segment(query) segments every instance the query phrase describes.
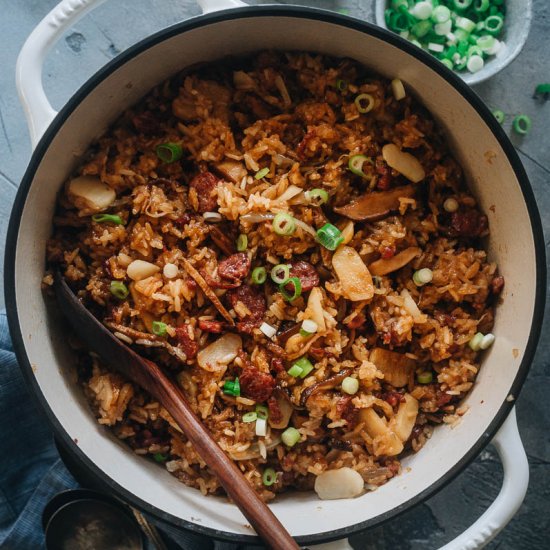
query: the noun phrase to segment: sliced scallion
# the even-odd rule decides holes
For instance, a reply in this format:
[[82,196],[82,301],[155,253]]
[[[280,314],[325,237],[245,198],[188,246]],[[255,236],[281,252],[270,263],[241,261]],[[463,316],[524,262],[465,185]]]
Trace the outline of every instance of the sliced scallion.
[[302,372],[302,368],[295,364],[286,372],[289,374],[289,375],[296,378],[299,377]]
[[314,188],[316,189],[309,190],[305,192],[305,196],[308,201],[313,204],[319,206],[328,202],[329,196],[326,190],[318,188]]
[[240,386],[239,379],[237,378],[236,377],[234,381],[229,381],[229,380],[225,382],[223,388],[223,392],[227,395],[233,396],[236,397],[240,396]]
[[271,486],[275,483],[276,483],[277,478],[277,474],[273,468],[266,468],[263,473],[262,476],[262,481],[265,486]]
[[354,101],[356,106],[359,113],[364,114],[368,113],[374,108],[375,102],[374,98],[371,94],[363,93],[357,96]]
[[255,176],[254,174],[254,179],[258,180],[263,178],[269,174],[270,170],[268,167],[266,167],[256,172]]
[[317,332],[318,328],[318,326],[316,322],[310,319],[305,319],[302,323],[300,330],[300,335],[304,336],[305,337],[310,336],[316,332]]
[[153,456],[154,460],[157,462],[161,463],[166,461],[168,457],[167,456],[162,454],[163,453],[155,453]]
[[267,278],[267,272],[265,268],[266,267],[258,267],[254,268],[251,274],[251,279],[253,283],[259,285],[265,283],[265,282]]
[[273,229],[277,235],[288,236],[294,233],[296,229],[296,224],[294,219],[289,213],[280,212],[274,217],[272,224]]
[[303,379],[304,378],[314,369],[313,364],[309,360],[308,358],[304,356],[297,360],[295,362],[293,366],[298,366],[301,370],[301,371],[298,376]]
[[432,281],[433,277],[433,273],[431,269],[424,268],[414,272],[413,277],[413,282],[418,286],[422,286]]
[[336,82],[336,88],[341,92],[342,92],[346,91],[348,87],[348,83],[347,81],[342,79],[338,79]]
[[266,419],[260,418],[259,417],[256,421],[255,430],[256,435],[261,437],[265,437],[267,434],[267,423]]
[[428,371],[427,372],[423,372],[417,375],[417,379],[420,384],[428,384],[432,382],[433,380],[433,376],[432,372]]
[[530,117],[524,114],[521,114],[516,116],[513,120],[513,128],[515,132],[521,135],[526,135],[530,131],[532,124]]
[[300,439],[300,433],[297,429],[293,427],[288,427],[281,435],[282,442],[289,447],[293,447]]
[[[279,290],[283,297],[286,301],[291,302],[298,298],[301,294],[302,287],[300,279],[297,277],[290,277],[284,282],[278,285]],[[292,285],[292,291],[287,290],[287,286]]]
[[290,275],[290,265],[286,264],[277,264],[271,271],[271,278],[276,284],[280,284],[285,283],[289,279]]
[[264,405],[257,405],[255,410],[258,418],[260,419],[264,419],[264,420],[268,419],[269,413],[269,408]]
[[103,223],[107,222],[116,224],[117,225],[123,225],[123,222],[121,217],[117,215],[105,214],[96,214],[92,216],[92,220],[97,223]]
[[169,164],[175,162],[181,158],[183,154],[183,149],[178,143],[170,142],[159,144],[156,148],[156,153],[159,159],[166,164]]
[[367,162],[372,163],[372,159],[364,155],[358,154],[359,155],[354,155],[349,158],[348,165],[349,170],[354,174],[362,177],[367,178],[368,176],[364,173],[363,168],[364,163]]
[[245,423],[249,423],[253,422],[257,420],[257,416],[256,412],[248,412],[243,415],[242,420]]
[[484,20],[484,26],[487,32],[494,35],[498,34],[503,28],[504,20],[502,16],[498,15],[491,15]]
[[492,113],[495,118],[499,124],[502,124],[504,122],[505,118],[505,113],[501,110],[494,110]]
[[109,289],[112,295],[121,300],[126,299],[129,294],[129,290],[123,282],[119,281],[111,281]]
[[237,239],[236,244],[237,251],[242,252],[243,252],[247,249],[248,243],[248,238],[246,234],[240,234]]
[[480,345],[483,339],[484,335],[480,332],[477,332],[468,343],[469,347],[474,351],[478,351],[480,349]]
[[320,244],[329,250],[333,251],[343,242],[344,238],[341,232],[338,228],[331,224],[327,223],[317,231],[317,239]]
[[341,387],[343,392],[344,392],[351,395],[356,394],[359,388],[359,382],[356,378],[350,377],[346,377],[342,382]]
[[152,326],[152,330],[153,334],[154,334],[161,337],[166,335],[167,333],[167,324],[163,322],[159,321],[153,321]]
[[494,334],[490,333],[484,335],[479,345],[480,350],[485,350],[489,348],[494,342],[495,338]]

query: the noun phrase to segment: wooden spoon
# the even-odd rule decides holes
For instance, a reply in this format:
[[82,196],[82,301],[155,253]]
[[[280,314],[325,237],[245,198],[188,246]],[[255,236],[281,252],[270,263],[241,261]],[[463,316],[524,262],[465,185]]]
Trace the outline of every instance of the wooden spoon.
[[60,273],[56,273],[54,287],[59,305],[78,335],[88,348],[99,354],[107,363],[149,393],[168,411],[204,461],[217,477],[224,489],[267,545],[276,550],[295,550],[300,548],[269,508],[259,497],[234,463],[216,443],[209,432],[192,410],[181,390],[163,372],[156,363],[142,357],[124,344],[99,322],[82,304],[70,289]]

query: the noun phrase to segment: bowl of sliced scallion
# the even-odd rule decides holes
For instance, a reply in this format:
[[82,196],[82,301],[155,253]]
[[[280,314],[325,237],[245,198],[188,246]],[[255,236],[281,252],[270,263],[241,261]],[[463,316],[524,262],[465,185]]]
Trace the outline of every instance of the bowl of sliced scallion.
[[376,0],[376,22],[380,26],[394,32],[430,53],[450,69],[456,72],[470,85],[479,83],[489,78],[505,67],[519,54],[528,36],[532,13],[532,0]]

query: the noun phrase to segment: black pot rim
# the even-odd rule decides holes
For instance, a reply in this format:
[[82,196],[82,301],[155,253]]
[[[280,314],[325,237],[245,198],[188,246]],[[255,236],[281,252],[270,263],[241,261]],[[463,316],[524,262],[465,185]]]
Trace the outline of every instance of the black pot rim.
[[[536,279],[535,302],[530,334],[523,359],[509,392],[516,398],[525,380],[537,346],[543,320],[546,289],[545,247],[541,222],[533,192],[523,166],[512,144],[485,104],[458,76],[444,66],[436,59],[399,36],[368,22],[320,9],[294,6],[255,6],[221,11],[193,18],[169,27],[142,40],[122,53],[98,71],[74,94],[52,122],[36,147],[17,193],[9,222],[5,261],[5,298],[10,330],[16,355],[31,392],[46,415],[56,435],[63,441],[64,447],[99,479],[106,489],[162,522],[219,540],[242,543],[258,544],[258,536],[237,534],[205,527],[179,518],[156,508],[122,487],[96,466],[65,431],[51,410],[36,381],[25,348],[16,307],[15,290],[15,269],[16,247],[21,215],[34,175],[52,140],[70,114],[95,87],[118,68],[145,50],[171,37],[193,29],[224,21],[242,18],[283,16],[328,22],[359,31],[385,41],[411,55],[432,69],[453,86],[476,111],[495,136],[506,155],[519,182],[527,207],[533,234],[536,258]],[[448,484],[472,461],[491,440],[510,412],[514,404],[505,400],[486,431],[453,468],[419,494],[386,513],[348,527],[295,538],[299,544],[315,544],[344,538],[386,522],[424,501]]]

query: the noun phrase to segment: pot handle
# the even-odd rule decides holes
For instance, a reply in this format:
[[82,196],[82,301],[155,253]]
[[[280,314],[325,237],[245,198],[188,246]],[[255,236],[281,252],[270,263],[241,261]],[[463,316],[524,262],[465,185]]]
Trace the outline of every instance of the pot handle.
[[[44,60],[50,49],[67,30],[85,15],[106,0],[62,0],[48,13],[31,33],[25,42],[18,57],[16,67],[16,85],[18,93],[26,118],[29,130],[33,150],[46,129],[57,114],[47,98],[42,81],[42,69]],[[196,0],[204,13],[225,9],[246,6],[244,2],[237,0]]]
[[[475,523],[453,540],[439,549],[441,550],[478,550],[487,544],[508,524],[520,507],[523,501],[527,490],[529,479],[529,467],[527,457],[519,433],[514,407],[492,442],[498,453],[503,465],[504,473],[503,485],[500,492],[493,503]],[[352,548],[346,538],[335,542],[310,547],[313,550],[347,550]]]
[[499,494],[491,505],[477,521],[459,536],[444,546],[439,550],[476,550],[482,548],[488,543],[509,523],[520,507],[525,497],[529,481],[529,463],[520,436],[517,423],[515,406],[510,412],[507,418],[492,442],[497,451],[503,466],[504,474],[503,484]]
[[18,93],[28,124],[32,147],[34,149],[45,131],[57,113],[50,104],[45,93],[42,81],[42,69],[44,60],[49,51],[66,30],[87,13],[105,1],[103,0],[63,0],[48,13],[31,33],[25,42],[18,57],[16,67],[16,85]]

